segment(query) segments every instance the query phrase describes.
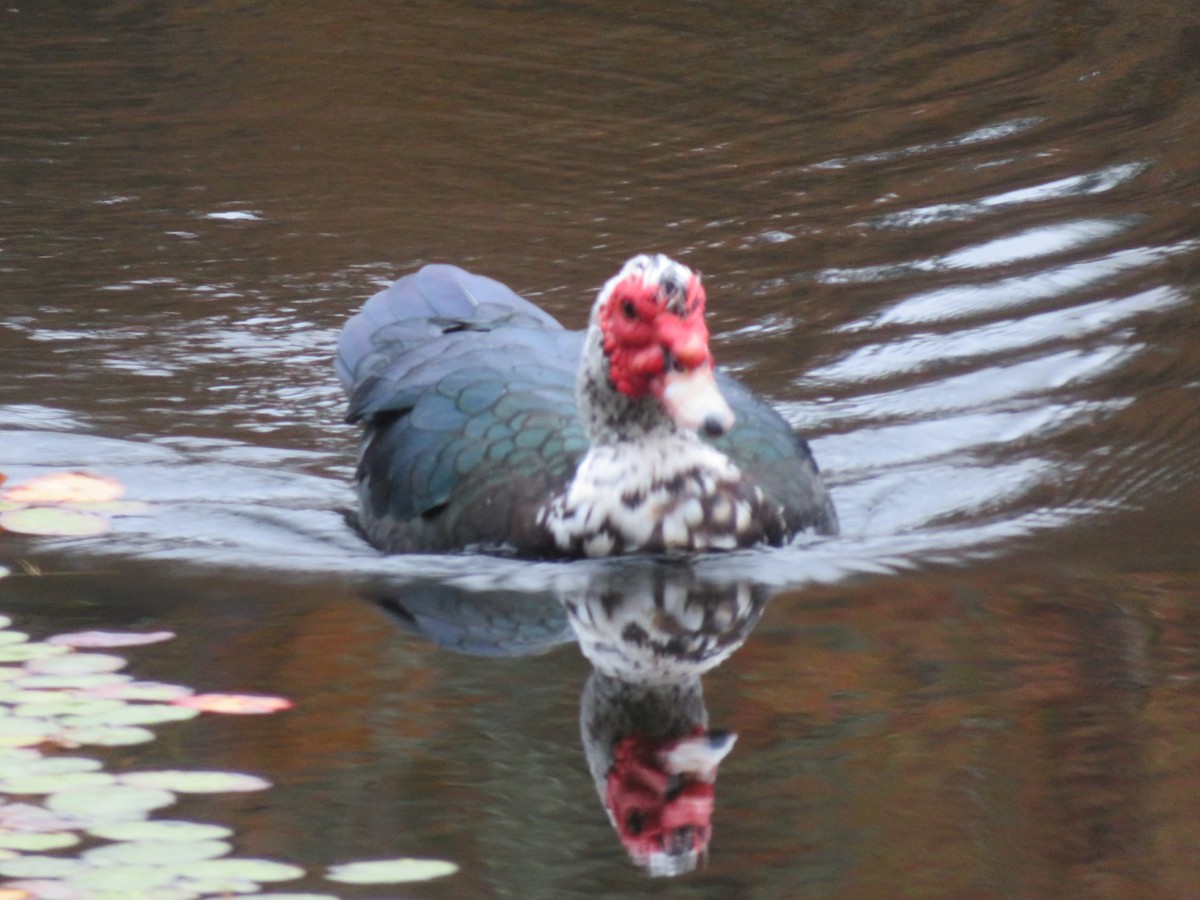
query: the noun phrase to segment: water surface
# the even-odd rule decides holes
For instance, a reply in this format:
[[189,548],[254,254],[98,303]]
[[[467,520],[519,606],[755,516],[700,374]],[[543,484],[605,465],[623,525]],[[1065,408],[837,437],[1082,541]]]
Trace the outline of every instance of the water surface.
[[[1200,19],[1187,4],[1165,0],[1132,6],[1073,3],[693,4],[622,15],[601,4],[428,2],[385,11],[340,4],[43,4],[4,10],[0,41],[0,469],[13,479],[82,466],[120,478],[156,515],[118,520],[113,535],[71,542],[0,537],[2,611],[36,635],[78,627],[172,628],[180,640],[137,652],[138,677],[291,696],[298,708],[268,720],[199,720],[163,728],[156,742],[112,753],[112,767],[192,764],[259,772],[278,785],[264,796],[196,801],[196,816],[236,826],[241,850],[319,867],[356,858],[422,854],[459,862],[461,874],[410,890],[420,896],[1188,897],[1196,892],[1200,750],[1196,742],[1200,451],[1195,440],[1200,348]],[[705,273],[716,355],[809,435],[840,507],[839,539],[700,562],[699,576],[773,592],[746,643],[704,679],[709,721],[741,735],[721,769],[708,866],[676,881],[650,880],[628,863],[601,809],[580,747],[579,700],[589,670],[561,606],[607,576],[604,566],[376,556],[345,526],[355,443],[329,363],[339,324],[378,286],[426,261],[451,261],[503,280],[578,328],[595,291],[633,252],[670,252]],[[373,601],[380,596],[432,603],[406,628]]]

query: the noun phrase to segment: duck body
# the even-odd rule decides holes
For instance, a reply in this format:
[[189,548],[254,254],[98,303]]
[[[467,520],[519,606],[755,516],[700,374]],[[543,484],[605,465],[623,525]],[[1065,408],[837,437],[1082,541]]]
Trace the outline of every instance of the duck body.
[[732,378],[712,371],[699,277],[663,256],[633,259],[600,291],[587,332],[566,331],[553,317],[498,282],[449,265],[428,265],[379,292],[346,324],[339,341],[335,369],[350,398],[347,421],[364,425],[356,477],[360,528],[371,543],[388,553],[478,551],[538,558],[604,556],[635,552],[686,552],[783,543],[802,532],[835,533],[838,520],[808,446],[777,413]]

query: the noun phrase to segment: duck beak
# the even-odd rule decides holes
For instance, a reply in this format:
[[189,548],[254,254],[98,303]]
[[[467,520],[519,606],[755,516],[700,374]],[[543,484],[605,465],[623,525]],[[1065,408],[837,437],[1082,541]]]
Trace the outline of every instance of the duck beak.
[[712,366],[706,363],[680,372],[670,371],[664,375],[661,399],[668,414],[681,426],[696,431],[701,431],[708,436],[717,437],[727,432],[734,424],[735,416],[716,384]]

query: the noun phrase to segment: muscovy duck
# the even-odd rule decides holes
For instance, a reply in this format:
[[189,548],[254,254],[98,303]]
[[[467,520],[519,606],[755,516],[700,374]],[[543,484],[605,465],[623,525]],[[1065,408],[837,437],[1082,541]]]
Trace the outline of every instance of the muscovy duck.
[[448,265],[428,265],[374,295],[342,329],[335,369],[350,398],[347,421],[364,423],[356,478],[360,505],[359,526],[369,541],[386,552],[443,552],[469,550],[542,558],[734,549],[761,543],[779,546],[804,531],[837,533],[836,514],[809,447],[778,414],[732,378],[714,371],[704,317],[706,297],[698,274],[661,254],[633,257],[600,291],[585,334],[565,330],[554,318],[497,281]]

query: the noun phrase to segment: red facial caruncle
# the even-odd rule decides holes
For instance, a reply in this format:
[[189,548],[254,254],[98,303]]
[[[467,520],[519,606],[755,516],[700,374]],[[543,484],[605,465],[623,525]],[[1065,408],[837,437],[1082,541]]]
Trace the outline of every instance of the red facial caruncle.
[[708,330],[704,319],[706,296],[698,275],[662,256],[656,258],[638,257],[629,262],[613,284],[597,315],[612,383],[619,392],[634,400],[650,395],[659,399],[665,411],[680,427],[693,430],[702,429],[710,436],[720,436],[732,426],[735,417],[715,384]]
[[673,282],[662,283],[644,278],[642,273],[635,271],[616,284],[600,313],[604,349],[609,360],[611,380],[621,393],[636,399],[649,392],[661,394],[661,379],[668,367],[668,360],[691,370],[712,361],[704,315],[706,297],[698,275],[690,274],[686,288]]

